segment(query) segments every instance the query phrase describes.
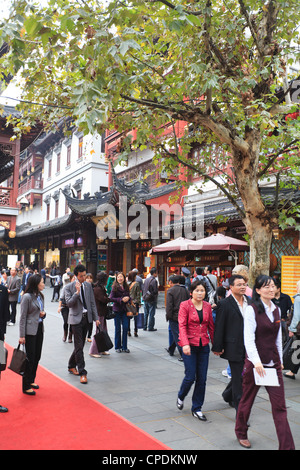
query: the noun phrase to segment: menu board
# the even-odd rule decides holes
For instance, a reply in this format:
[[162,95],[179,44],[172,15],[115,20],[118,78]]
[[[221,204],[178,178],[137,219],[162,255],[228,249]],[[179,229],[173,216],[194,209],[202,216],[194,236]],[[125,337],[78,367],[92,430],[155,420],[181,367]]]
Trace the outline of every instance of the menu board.
[[293,296],[297,293],[297,283],[300,279],[300,256],[282,256],[281,265],[282,266],[281,273],[281,291],[284,293],[289,295],[293,301]]

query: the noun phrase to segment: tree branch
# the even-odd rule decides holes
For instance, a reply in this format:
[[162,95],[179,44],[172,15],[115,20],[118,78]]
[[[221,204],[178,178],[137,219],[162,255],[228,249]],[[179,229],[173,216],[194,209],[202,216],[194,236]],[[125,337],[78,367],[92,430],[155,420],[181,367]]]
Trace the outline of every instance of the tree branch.
[[170,152],[161,144],[160,143],[161,148],[170,156],[175,159],[178,163],[191,170],[195,173],[202,177],[207,179],[217,186],[221,191],[228,199],[232,204],[235,208],[241,217],[242,219],[246,216],[244,211],[242,210],[233,196],[226,189],[222,184],[213,177],[205,172],[201,172],[198,168],[193,165],[192,164],[185,161],[180,158],[178,152],[174,153]]
[[280,155],[286,152],[287,150],[290,151],[300,148],[297,146],[292,146],[300,140],[298,139],[293,140],[293,141],[278,152],[274,154],[270,154],[269,157],[272,157],[267,164],[264,169],[259,172],[258,177],[261,178],[267,171]]
[[[146,0],[150,3],[161,3],[165,5],[174,10],[176,9],[176,6],[175,6],[170,2],[167,0]],[[185,10],[184,8],[183,12],[190,15],[199,16],[203,15],[203,11],[199,10],[200,11],[195,11]]]
[[260,49],[259,43],[257,38],[256,33],[254,29],[250,19],[246,8],[243,0],[238,0],[241,8],[241,11],[245,18],[248,26],[250,30],[252,37],[256,45],[260,57],[263,57],[263,55]]

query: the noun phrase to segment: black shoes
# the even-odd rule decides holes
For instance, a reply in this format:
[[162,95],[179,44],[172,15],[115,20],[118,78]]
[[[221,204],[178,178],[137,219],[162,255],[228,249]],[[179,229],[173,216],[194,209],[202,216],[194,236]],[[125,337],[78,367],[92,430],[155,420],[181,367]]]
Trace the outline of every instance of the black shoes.
[[290,379],[295,380],[295,374],[292,375],[285,372],[286,373],[283,373],[284,376]]
[[198,412],[192,412],[192,415],[196,418],[202,421],[207,421],[207,419],[205,415],[200,411],[196,411]]
[[178,398],[177,397],[177,401],[176,405],[177,403],[177,408],[180,410],[182,410],[184,406],[184,402],[182,401]]
[[36,392],[34,390],[30,389],[23,391],[24,394],[34,396],[32,395],[36,395]]

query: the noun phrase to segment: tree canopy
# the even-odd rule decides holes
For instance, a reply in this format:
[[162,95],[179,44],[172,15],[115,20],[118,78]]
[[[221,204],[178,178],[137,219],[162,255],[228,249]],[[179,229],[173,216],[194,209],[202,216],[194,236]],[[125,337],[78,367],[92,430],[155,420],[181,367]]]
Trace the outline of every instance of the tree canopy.
[[[280,188],[296,188],[300,182],[298,145],[300,132],[299,101],[291,102],[291,88],[298,77],[296,64],[299,60],[299,4],[297,0],[134,0],[103,1],[97,0],[48,0],[41,3],[25,0],[14,1],[9,19],[1,25],[1,40],[9,44],[9,52],[3,56],[0,63],[2,72],[21,76],[23,90],[21,122],[12,121],[17,131],[32,125],[37,119],[51,125],[63,117],[71,116],[77,126],[87,133],[112,128],[123,132],[136,128],[136,140],[125,139],[124,148],[142,149],[150,144],[156,152],[155,162],[171,174],[181,163],[188,174],[202,176],[203,181],[213,181],[237,208],[256,249],[259,242],[254,240],[258,220],[268,237],[275,225],[299,227],[299,207],[291,201],[279,203]],[[274,178],[275,196],[271,204],[262,200],[258,184],[265,178]],[[175,126],[178,121],[186,123],[184,135],[176,139]],[[174,133],[163,139],[165,126],[174,126]],[[266,271],[266,258],[256,269]],[[191,150],[195,146],[202,151],[193,157]],[[228,154],[231,158],[232,171],[228,173]],[[238,197],[243,200],[243,210],[236,202]],[[286,118],[294,112],[295,119]]]

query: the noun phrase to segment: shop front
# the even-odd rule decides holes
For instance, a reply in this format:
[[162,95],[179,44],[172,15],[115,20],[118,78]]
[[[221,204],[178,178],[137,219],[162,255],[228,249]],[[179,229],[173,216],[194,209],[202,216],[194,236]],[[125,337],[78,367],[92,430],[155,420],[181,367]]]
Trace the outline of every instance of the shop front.
[[78,236],[74,235],[67,235],[62,238],[62,249],[64,261],[65,266],[70,268],[73,273],[75,267],[79,264],[86,265],[86,252],[84,238],[83,236]]

